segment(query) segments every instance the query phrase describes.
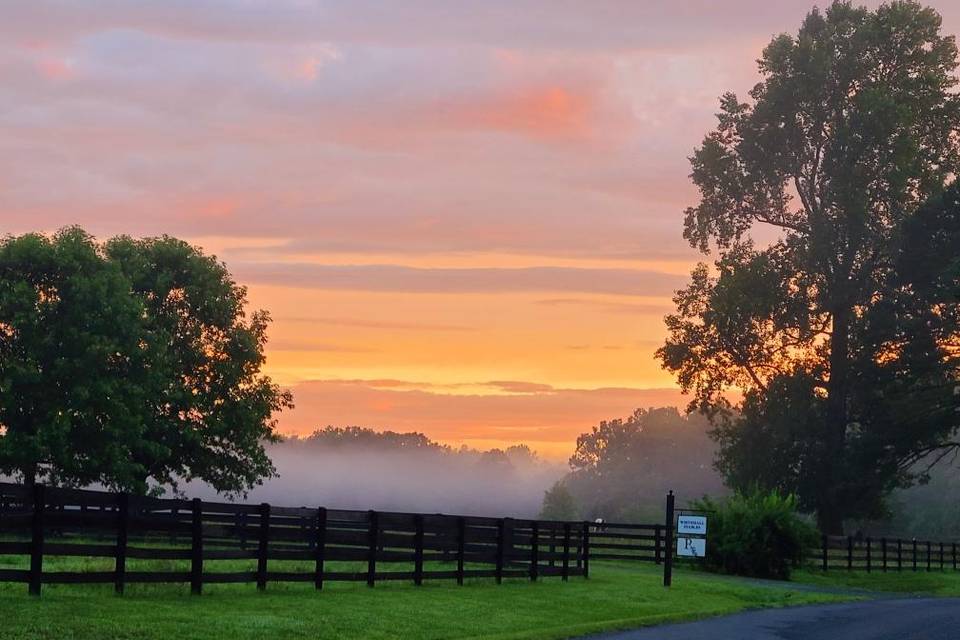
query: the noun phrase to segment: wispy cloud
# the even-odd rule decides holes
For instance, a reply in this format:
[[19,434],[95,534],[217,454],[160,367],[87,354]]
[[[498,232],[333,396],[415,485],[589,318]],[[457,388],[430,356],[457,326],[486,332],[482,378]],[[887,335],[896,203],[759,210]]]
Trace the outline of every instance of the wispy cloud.
[[310,289],[426,293],[468,293],[557,291],[633,295],[669,295],[686,280],[681,276],[643,270],[549,267],[509,268],[418,268],[395,265],[337,265],[276,263],[268,264],[233,263],[233,268],[239,277],[249,282]]

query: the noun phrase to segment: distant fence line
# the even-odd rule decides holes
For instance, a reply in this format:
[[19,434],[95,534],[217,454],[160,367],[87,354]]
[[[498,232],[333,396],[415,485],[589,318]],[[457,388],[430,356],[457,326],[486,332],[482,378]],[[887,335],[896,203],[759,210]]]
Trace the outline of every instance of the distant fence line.
[[[372,586],[380,580],[408,580],[419,586],[426,579],[449,579],[461,584],[468,578],[525,578],[589,576],[591,523],[447,515],[286,507],[144,497],[119,493],[0,483],[0,555],[29,557],[29,568],[0,568],[0,582],[26,582],[30,593],[39,595],[43,583],[113,583],[120,594],[127,583],[189,583],[193,593],[200,593],[204,584],[255,582],[260,590],[270,582],[311,582],[320,590],[326,581],[360,581]],[[44,559],[61,556],[114,559],[110,571],[44,571]],[[189,570],[128,570],[127,560],[169,560],[189,562]],[[255,571],[210,571],[220,560],[255,560]],[[270,561],[302,561],[297,571],[271,570]],[[352,572],[327,563],[351,563]],[[303,560],[311,569],[303,571]]]
[[824,536],[822,538],[820,548],[810,552],[810,563],[825,572],[832,570],[860,570],[868,572],[877,571],[909,571],[958,570],[958,551],[956,542],[949,542],[882,537],[877,539],[859,536]]

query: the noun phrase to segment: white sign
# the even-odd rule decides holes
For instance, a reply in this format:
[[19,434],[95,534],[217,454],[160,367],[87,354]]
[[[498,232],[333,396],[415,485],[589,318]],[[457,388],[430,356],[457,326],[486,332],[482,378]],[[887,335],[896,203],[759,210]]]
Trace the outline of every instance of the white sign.
[[704,516],[699,516],[679,515],[678,520],[677,533],[680,534],[706,535],[707,531],[707,518]]
[[677,543],[677,555],[684,557],[705,557],[706,542],[704,538],[679,537]]

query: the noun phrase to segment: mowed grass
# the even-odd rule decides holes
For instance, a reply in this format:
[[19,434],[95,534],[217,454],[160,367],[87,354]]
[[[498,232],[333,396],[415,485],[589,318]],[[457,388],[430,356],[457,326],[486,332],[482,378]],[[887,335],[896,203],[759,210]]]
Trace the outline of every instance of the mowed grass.
[[[697,572],[678,570],[671,590],[661,586],[661,568],[649,564],[596,562],[589,580],[572,576],[567,584],[553,577],[534,583],[513,578],[498,586],[491,580],[468,581],[462,588],[451,581],[428,582],[419,588],[407,583],[378,583],[373,589],[358,583],[328,583],[319,594],[310,584],[269,584],[266,592],[257,592],[254,585],[209,585],[199,597],[189,595],[187,586],[129,585],[125,596],[115,596],[110,585],[45,585],[42,598],[28,597],[25,584],[0,585],[0,639],[110,640],[115,639],[240,640],[251,638],[525,638],[534,639],[565,638],[592,633],[723,614],[759,607],[770,607],[840,600],[840,596],[792,591],[789,586],[774,588],[714,580]],[[50,559],[45,570],[79,570],[76,559]],[[105,568],[86,563],[81,566],[88,570]]]
[[898,572],[894,570],[882,571],[847,571],[839,569],[825,573],[813,570],[798,571],[793,574],[792,581],[824,586],[861,589],[874,591],[926,595],[960,597],[960,571],[953,571],[951,567],[942,572],[938,567],[929,572],[924,568],[915,572],[909,569]]

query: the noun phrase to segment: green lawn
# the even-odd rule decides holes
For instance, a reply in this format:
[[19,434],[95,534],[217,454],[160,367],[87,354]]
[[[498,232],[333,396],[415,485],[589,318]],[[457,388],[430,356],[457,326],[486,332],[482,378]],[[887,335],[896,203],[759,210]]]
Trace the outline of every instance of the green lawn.
[[945,596],[960,596],[960,571],[947,570],[943,571],[937,569],[929,572],[925,570],[917,571],[888,572],[876,571],[869,572],[859,571],[848,572],[843,570],[833,570],[827,573],[810,570],[796,571],[792,577],[793,581],[832,587],[849,587],[877,591]]
[[319,594],[308,584],[269,584],[266,593],[258,593],[253,585],[210,585],[200,597],[190,596],[184,586],[129,585],[125,596],[115,596],[110,585],[45,585],[42,598],[27,597],[25,584],[0,586],[0,636],[4,639],[110,640],[115,639],[239,640],[250,638],[563,638],[582,634],[729,613],[749,608],[831,601],[840,597],[781,589],[713,581],[695,572],[677,571],[673,589],[662,588],[660,568],[645,564],[595,563],[590,580],[572,578],[567,584],[553,577],[534,584],[521,580],[506,580],[500,586],[481,579],[458,588],[453,582],[429,582],[420,588],[400,583],[382,583],[371,589],[360,583],[331,583]]

